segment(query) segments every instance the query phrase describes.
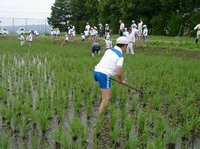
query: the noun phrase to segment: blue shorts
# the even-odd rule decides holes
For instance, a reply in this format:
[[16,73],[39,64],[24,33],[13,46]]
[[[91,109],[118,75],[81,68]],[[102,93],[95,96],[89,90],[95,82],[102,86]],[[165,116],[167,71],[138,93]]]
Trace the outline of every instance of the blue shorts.
[[111,81],[110,77],[107,76],[107,75],[100,72],[98,72],[94,71],[94,77],[95,81],[99,82],[100,88],[102,89],[106,89],[111,88]]
[[146,40],[147,38],[147,36],[143,36],[143,39]]

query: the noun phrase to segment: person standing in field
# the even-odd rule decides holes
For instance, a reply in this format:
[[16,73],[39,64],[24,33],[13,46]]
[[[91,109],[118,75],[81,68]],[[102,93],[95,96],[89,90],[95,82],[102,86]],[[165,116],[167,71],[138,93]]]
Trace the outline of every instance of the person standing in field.
[[127,54],[131,54],[134,55],[134,51],[133,48],[135,41],[135,36],[132,32],[132,30],[130,27],[128,30],[128,34],[126,36],[129,42],[127,47],[126,52]]
[[135,21],[136,20],[132,20],[131,28],[132,27],[133,29],[133,26],[136,26],[137,29],[137,25]]
[[91,40],[93,43],[96,42],[98,34],[97,27],[95,25],[93,28],[92,26],[90,31],[91,39]]
[[86,27],[84,31],[85,39],[88,40],[89,36],[89,31]]
[[89,23],[90,22],[86,22],[85,30],[86,28],[89,32],[91,28],[91,27]]
[[107,50],[111,48],[112,48],[112,39],[111,41],[110,36],[107,35],[105,40],[106,50]]
[[133,46],[139,45],[141,41],[141,38],[140,40],[142,32],[143,31],[140,32],[136,27],[138,26],[134,25],[132,27],[132,33],[135,37],[135,41]]
[[20,36],[19,34],[20,46],[23,46],[25,41],[25,39],[23,35],[21,34]]
[[119,32],[120,36],[123,36],[124,28],[125,30],[125,24],[121,21],[123,20],[119,20],[120,28],[119,27]]
[[29,47],[31,47],[33,39],[32,33],[30,31],[29,34],[27,38],[28,44],[29,42]]
[[110,28],[108,24],[105,24],[105,35],[109,34],[110,32]]
[[125,28],[123,33],[124,34],[122,35],[126,37],[128,34],[128,30],[129,29]]
[[147,25],[143,25],[143,29],[142,38],[142,42],[143,46],[147,46],[146,45],[148,34],[148,32]]
[[[143,22],[141,18],[138,23],[138,29],[140,33],[141,34],[142,34],[142,30]],[[137,26],[136,25],[136,27],[137,27]]]
[[101,91],[102,96],[102,100],[99,109],[100,114],[106,107],[111,97],[111,77],[116,75],[120,84],[126,83],[124,82],[122,75],[122,69],[124,58],[123,59],[123,54],[126,50],[126,48],[129,42],[127,38],[123,36],[119,36],[116,41],[116,45],[114,48],[106,50],[106,51],[103,56],[99,63],[95,66],[94,73],[94,78],[99,84]]
[[104,37],[104,31],[105,33],[103,25],[100,23],[99,26],[99,37],[102,38]]
[[200,21],[199,24],[197,24],[194,28],[194,30],[197,30],[196,37],[196,44],[197,44],[200,37]]

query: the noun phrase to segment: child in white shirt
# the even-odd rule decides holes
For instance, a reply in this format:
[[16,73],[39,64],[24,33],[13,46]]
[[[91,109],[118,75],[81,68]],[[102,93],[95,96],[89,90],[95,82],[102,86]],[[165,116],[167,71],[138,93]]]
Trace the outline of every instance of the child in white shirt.
[[23,46],[25,41],[25,39],[23,35],[19,35],[20,45]]

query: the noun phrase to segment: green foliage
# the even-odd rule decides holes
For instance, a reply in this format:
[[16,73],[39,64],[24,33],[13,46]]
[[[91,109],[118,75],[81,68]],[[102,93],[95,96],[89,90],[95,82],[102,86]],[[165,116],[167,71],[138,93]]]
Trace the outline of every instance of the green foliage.
[[[193,30],[194,26],[198,23],[199,10],[200,4],[197,0],[144,0],[96,0],[56,0],[55,4],[52,7],[51,17],[48,18],[48,23],[55,27],[59,27],[63,31],[67,31],[67,25],[72,24],[76,27],[76,32],[79,33],[83,32],[86,22],[90,22],[90,25],[94,26],[98,26],[99,23],[105,24],[109,24],[111,29],[112,29],[112,33],[118,33],[119,26],[118,21],[121,19],[125,23],[126,27],[130,27],[131,23],[131,20],[135,20],[137,24],[139,19],[142,19],[143,21],[148,27],[151,33],[155,35],[164,35],[164,28],[170,28],[170,36],[182,36],[185,26],[184,26],[185,22],[191,31],[190,35],[194,36],[195,32]],[[66,22],[70,21],[69,24]]]
[[58,28],[62,31],[68,30],[67,29],[68,22],[71,18],[71,10],[69,9],[70,5],[69,0],[56,0],[54,4],[51,8],[52,12],[51,13],[51,17],[48,17],[47,19],[49,24],[53,26],[54,28]]
[[164,16],[163,18],[163,15],[156,15],[158,16],[153,16],[152,21],[151,19],[150,23],[152,27],[152,34],[156,35],[160,35],[164,34],[164,30],[163,26],[167,25],[166,24],[166,20]]

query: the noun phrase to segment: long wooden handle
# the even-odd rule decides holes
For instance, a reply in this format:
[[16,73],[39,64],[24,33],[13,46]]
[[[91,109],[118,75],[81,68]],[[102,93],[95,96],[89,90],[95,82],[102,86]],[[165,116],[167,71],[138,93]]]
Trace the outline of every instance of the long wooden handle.
[[[122,84],[122,85],[127,86],[127,87],[132,89],[143,94],[144,92],[143,91],[128,85],[129,84],[123,83]],[[110,79],[117,82],[119,82],[119,81],[113,78]]]

